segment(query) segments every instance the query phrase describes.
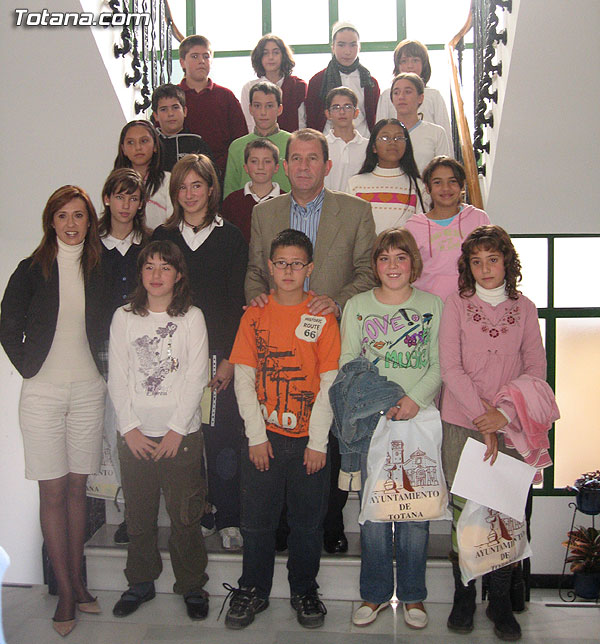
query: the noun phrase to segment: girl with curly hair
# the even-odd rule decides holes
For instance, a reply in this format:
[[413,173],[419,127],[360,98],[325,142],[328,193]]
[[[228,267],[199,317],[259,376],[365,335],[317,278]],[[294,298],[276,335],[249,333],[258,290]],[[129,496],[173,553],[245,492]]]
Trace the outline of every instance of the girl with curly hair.
[[[444,385],[441,403],[443,430],[442,458],[447,485],[452,486],[461,452],[469,437],[486,444],[484,459],[494,463],[499,451],[523,461],[516,449],[509,449],[505,442],[505,428],[516,416],[516,411],[508,402],[494,408],[492,402],[502,387],[524,374],[546,380],[546,361],[535,304],[516,289],[521,277],[521,265],[515,249],[507,232],[495,224],[477,227],[463,242],[458,265],[459,271],[458,292],[448,295],[443,312],[439,337],[441,374]],[[512,566],[506,566],[490,573],[488,617],[494,622],[495,632],[503,639],[519,639],[520,627],[513,615],[510,596]],[[470,632],[473,628],[473,614],[475,610],[475,586],[472,580],[466,587],[461,582],[456,540],[456,526],[466,500],[452,494],[453,519],[452,534],[455,587],[454,604],[447,624],[450,629],[459,632]]]
[[283,97],[283,110],[278,119],[278,124],[283,131],[291,132],[306,127],[306,118],[305,101],[307,90],[307,82],[292,74],[295,64],[292,50],[281,38],[274,34],[269,33],[261,37],[251,54],[251,63],[257,77],[247,82],[242,88],[240,101],[249,132],[253,133],[255,125],[254,120],[249,111],[251,87],[259,82],[267,80],[275,84],[281,88]]

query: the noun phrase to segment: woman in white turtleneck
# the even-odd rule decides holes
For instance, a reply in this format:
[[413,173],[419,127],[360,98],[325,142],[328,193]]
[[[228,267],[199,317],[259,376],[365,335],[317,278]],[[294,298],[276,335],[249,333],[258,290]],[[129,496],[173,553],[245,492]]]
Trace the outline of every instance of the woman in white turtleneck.
[[371,203],[377,235],[387,229],[402,226],[414,213],[421,213],[426,210],[423,200],[425,193],[413,155],[413,149],[406,127],[396,119],[384,119],[375,124],[371,134],[364,163],[359,173],[349,179],[347,192]]
[[98,352],[108,330],[102,305],[101,252],[95,211],[87,194],[76,186],[63,186],[52,194],[45,207],[42,220],[44,236],[34,253],[20,263],[10,279],[3,298],[0,322],[0,340],[10,360],[23,377],[19,413],[25,452],[26,478],[38,481],[40,493],[40,516],[42,531],[57,582],[59,599],[52,626],[61,635],[66,635],[75,627],[75,611],[96,613],[101,611],[83,582],[82,565],[85,532],[87,475],[98,471],[101,456],[105,386],[100,374]]

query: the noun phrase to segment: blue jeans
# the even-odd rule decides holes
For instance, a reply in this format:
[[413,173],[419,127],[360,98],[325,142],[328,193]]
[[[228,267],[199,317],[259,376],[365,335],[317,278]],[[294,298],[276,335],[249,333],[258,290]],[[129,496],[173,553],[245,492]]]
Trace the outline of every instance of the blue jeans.
[[288,577],[291,593],[302,595],[319,587],[316,578],[319,570],[323,536],[323,520],[327,510],[329,486],[329,455],[325,467],[315,474],[307,475],[303,460],[308,438],[289,437],[268,431],[267,435],[273,449],[274,458],[270,460],[270,469],[261,473],[250,460],[247,447],[242,449],[242,482],[241,531],[244,541],[242,575],[239,580],[239,585],[245,587],[255,587],[259,597],[268,598],[272,585],[275,554],[275,536],[284,501],[287,503],[287,518],[290,530],[288,541]]
[[[396,598],[403,603],[415,603],[426,600],[427,594],[425,579],[427,553],[429,534],[429,522],[408,522],[380,523],[367,521],[360,526],[361,538],[361,554],[360,593],[363,601],[379,604],[390,600],[394,593],[394,577],[393,570],[394,550],[396,561]],[[361,456],[361,499],[367,477],[367,454]]]

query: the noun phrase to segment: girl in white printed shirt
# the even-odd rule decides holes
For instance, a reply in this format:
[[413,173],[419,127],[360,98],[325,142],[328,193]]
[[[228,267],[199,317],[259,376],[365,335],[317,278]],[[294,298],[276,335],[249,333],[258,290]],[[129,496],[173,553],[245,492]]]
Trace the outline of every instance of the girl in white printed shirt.
[[208,578],[205,571],[207,560],[200,524],[205,507],[206,486],[201,474],[203,448],[200,403],[208,372],[208,340],[203,313],[191,303],[184,257],[178,247],[170,241],[154,241],[143,249],[138,260],[138,285],[127,305],[116,310],[111,326],[109,353],[109,392],[115,408],[120,435],[119,453],[127,522],[130,541],[125,573],[130,586],[114,607],[113,614],[118,617],[130,614],[155,595],[154,582],[160,574],[162,567],[158,544],[157,522],[160,494],[162,489],[171,523],[169,549],[175,578],[174,591],[184,596],[188,614],[193,619],[203,619],[208,614],[208,597],[203,587]]

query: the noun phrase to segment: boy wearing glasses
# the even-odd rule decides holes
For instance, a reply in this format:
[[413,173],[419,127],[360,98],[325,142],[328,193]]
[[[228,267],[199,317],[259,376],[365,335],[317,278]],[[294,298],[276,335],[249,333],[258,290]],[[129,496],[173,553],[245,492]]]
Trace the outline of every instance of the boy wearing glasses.
[[358,173],[365,159],[365,154],[368,143],[368,139],[362,136],[354,127],[354,120],[358,115],[358,97],[352,89],[345,87],[336,87],[327,94],[325,105],[325,116],[331,122],[332,128],[326,136],[329,148],[329,154],[332,164],[330,172],[325,178],[325,187],[331,190],[345,191],[350,177]]
[[310,629],[322,626],[326,610],[317,593],[317,581],[323,536],[322,525],[327,506],[329,486],[328,435],[332,417],[328,391],[337,373],[340,350],[340,339],[337,321],[333,313],[312,315],[308,308],[313,296],[304,290],[305,282],[314,268],[312,243],[304,233],[287,228],[277,235],[271,245],[268,266],[275,287],[264,307],[249,307],[242,318],[230,359],[235,365],[235,391],[248,442],[248,451],[242,461],[242,507],[241,530],[244,540],[243,568],[238,589],[234,589],[224,624],[231,629],[242,629],[254,621],[254,616],[268,607],[273,575],[276,531],[284,501],[287,505],[287,514],[290,531],[288,539],[288,563],[291,603],[301,625]]

